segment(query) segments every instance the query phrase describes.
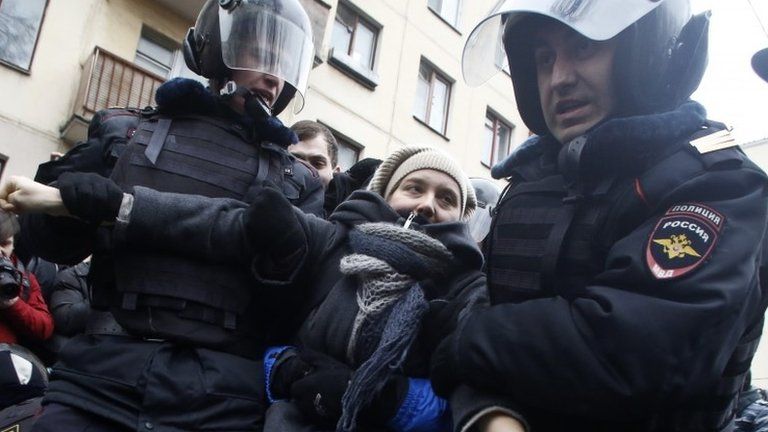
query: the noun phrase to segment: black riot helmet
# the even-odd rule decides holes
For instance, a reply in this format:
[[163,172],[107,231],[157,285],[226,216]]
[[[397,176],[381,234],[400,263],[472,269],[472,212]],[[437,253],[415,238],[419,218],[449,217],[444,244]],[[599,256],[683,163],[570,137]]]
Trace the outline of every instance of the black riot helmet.
[[751,62],[753,68],[757,74],[759,76],[768,83],[768,47],[755,53],[752,58]]
[[464,49],[462,64],[465,81],[470,85],[478,85],[486,81],[499,70],[506,56],[509,65],[519,112],[530,130],[541,136],[549,132],[541,109],[533,53],[533,33],[544,20],[555,20],[591,40],[603,41],[618,37],[618,45],[614,62],[614,77],[620,116],[639,115],[671,110],[687,100],[699,85],[707,63],[709,12],[692,17],[688,0],[500,0],[485,20],[478,24],[470,35]]
[[314,59],[314,48],[311,25],[307,14],[298,0],[208,0],[199,14],[194,27],[189,29],[183,45],[185,62],[192,71],[222,84],[230,79],[232,70],[250,70],[275,76],[285,81],[285,86],[272,107],[272,113],[279,114],[295,96],[297,96],[296,111],[301,109],[309,75]]

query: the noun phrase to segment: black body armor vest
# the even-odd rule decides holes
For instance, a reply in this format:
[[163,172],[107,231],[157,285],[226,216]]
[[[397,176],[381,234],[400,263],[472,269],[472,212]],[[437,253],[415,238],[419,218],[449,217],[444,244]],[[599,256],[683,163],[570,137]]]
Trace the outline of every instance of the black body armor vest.
[[[248,268],[240,263],[222,264],[206,262],[183,256],[163,254],[150,250],[139,250],[119,244],[112,244],[115,277],[114,286],[94,287],[93,300],[96,305],[109,306],[118,323],[132,334],[192,343],[231,351],[233,343],[257,344],[260,314],[253,312],[253,299],[259,289]],[[259,143],[239,124],[225,119],[192,115],[169,118],[145,113],[125,151],[114,168],[112,177],[126,192],[139,185],[160,191],[228,198],[249,202],[265,179],[281,187],[288,200],[298,199],[301,193],[301,185],[289,179],[293,174],[293,161],[284,149],[270,143]]]
[[[490,235],[486,239],[485,250],[489,292],[492,304],[518,303],[538,298],[558,296],[568,299],[576,298],[592,279],[602,270],[611,246],[653,215],[667,193],[703,170],[716,169],[723,164],[741,163],[735,148],[700,155],[688,142],[672,147],[670,154],[637,177],[620,172],[591,183],[568,181],[569,167],[564,162],[565,148],[557,155],[544,156],[518,166],[510,180],[510,184],[497,205]],[[671,431],[684,430],[710,431],[723,430],[736,409],[738,393],[744,383],[761,334],[761,321],[742,335],[716,390],[705,398],[693,400],[669,413],[662,413],[637,430]],[[705,129],[691,139],[711,134],[713,129]],[[635,191],[640,186],[644,193],[642,199]],[[767,272],[765,262],[760,274]]]

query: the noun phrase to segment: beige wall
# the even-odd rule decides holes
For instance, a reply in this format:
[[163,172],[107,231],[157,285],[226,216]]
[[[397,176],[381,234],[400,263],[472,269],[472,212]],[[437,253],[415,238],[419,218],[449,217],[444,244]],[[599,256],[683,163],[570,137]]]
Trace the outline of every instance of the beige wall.
[[[379,75],[379,84],[375,90],[369,90],[327,62],[315,68],[310,78],[310,85],[304,110],[296,116],[286,112],[281,116],[288,125],[299,119],[318,120],[365,146],[363,157],[382,157],[404,143],[426,143],[441,147],[455,156],[470,175],[489,177],[489,171],[480,162],[486,110],[490,107],[515,126],[512,140],[513,146],[524,140],[528,132],[517,114],[509,76],[502,73],[480,88],[469,88],[463,83],[460,60],[464,41],[475,23],[494,5],[494,0],[464,0],[458,31],[447,25],[428,9],[426,1],[385,0],[374,2],[363,0],[351,0],[352,4],[357,6],[383,27],[379,34],[374,71]],[[419,66],[422,55],[455,81],[452,87],[447,124],[446,139],[413,118],[413,111]],[[331,18],[320,57],[325,59],[329,48],[332,23]],[[330,17],[335,16],[338,0],[331,0]]]
[[49,2],[29,76],[0,65],[0,94],[4,95],[0,103],[0,152],[10,157],[4,176],[16,174],[33,175],[39,163],[46,161],[50,152],[63,149],[59,130],[69,118],[77,95],[83,66],[97,45],[128,60],[133,60],[143,23],[175,40],[181,40],[190,24],[158,5],[152,0],[66,0]]

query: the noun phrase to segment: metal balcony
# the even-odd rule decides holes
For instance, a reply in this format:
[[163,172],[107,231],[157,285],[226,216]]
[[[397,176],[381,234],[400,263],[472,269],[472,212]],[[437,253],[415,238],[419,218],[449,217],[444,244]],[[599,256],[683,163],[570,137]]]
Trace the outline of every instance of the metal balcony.
[[71,145],[86,138],[88,125],[94,113],[100,110],[115,106],[126,107],[143,107],[154,104],[154,97],[156,89],[164,82],[164,78],[146,70],[99,47],[95,47],[94,51],[85,64],[77,97],[70,117],[61,130],[62,138],[66,143]]

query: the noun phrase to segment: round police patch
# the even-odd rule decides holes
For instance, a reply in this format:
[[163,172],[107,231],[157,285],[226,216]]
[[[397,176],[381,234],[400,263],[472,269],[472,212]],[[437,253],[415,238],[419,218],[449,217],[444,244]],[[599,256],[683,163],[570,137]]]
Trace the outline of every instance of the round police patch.
[[647,244],[646,253],[647,264],[652,274],[658,279],[667,279],[681,276],[693,270],[706,260],[716,244],[719,234],[725,220],[721,214],[706,206],[699,204],[682,204],[671,207],[659,221],[652,233]]

